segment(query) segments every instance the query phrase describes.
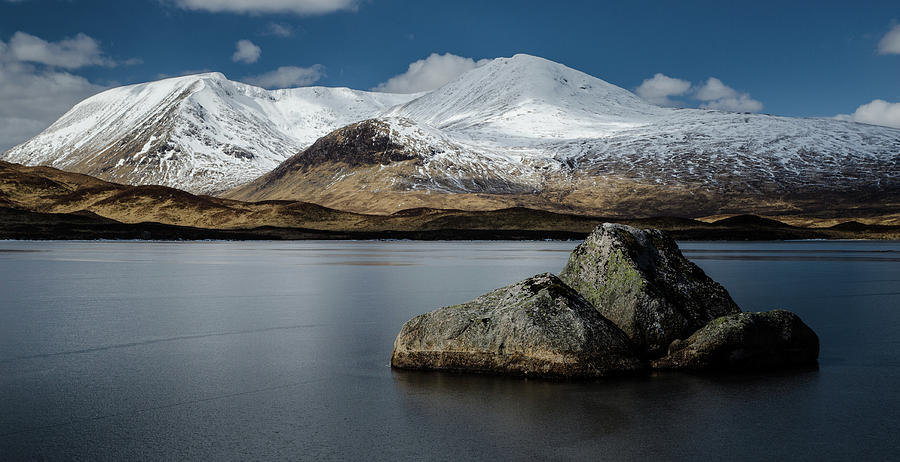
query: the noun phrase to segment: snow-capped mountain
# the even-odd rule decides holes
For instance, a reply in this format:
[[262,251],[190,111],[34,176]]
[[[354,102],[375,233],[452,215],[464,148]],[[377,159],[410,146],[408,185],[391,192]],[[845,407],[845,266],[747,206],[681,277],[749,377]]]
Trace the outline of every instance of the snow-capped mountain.
[[222,191],[258,177],[324,134],[349,123],[378,115],[386,109],[418,96],[369,92],[340,88],[312,87],[272,91],[228,80],[221,73],[207,73],[115,88],[89,98],[75,106],[52,125],[34,138],[8,151],[2,156],[5,160],[32,165],[46,165],[128,184],[160,184],[202,194]]
[[269,92],[209,74],[111,90],[81,103],[41,135],[7,153],[6,159],[30,164],[43,163],[130,183],[158,182],[194,191],[217,191],[272,170],[256,180],[226,193],[227,197],[246,200],[299,199],[347,210],[389,212],[412,207],[491,208],[514,205],[636,216],[661,215],[699,215],[734,212],[768,213],[900,205],[900,130],[829,119],[795,118],[694,109],[664,108],[649,104],[627,90],[563,65],[534,56],[520,55],[492,60],[425,95],[390,95],[341,89],[309,88]]
[[711,187],[734,175],[749,181],[766,181],[795,186],[810,184],[838,187],[864,182],[899,181],[900,130],[828,119],[794,118],[699,109],[664,108],[649,104],[630,92],[576,70],[535,56],[517,55],[509,59],[499,58],[424,96],[391,110],[388,115],[405,118],[440,130],[448,138],[473,145],[473,149],[501,153],[540,163],[542,167],[620,176],[656,183],[702,183]]
[[[321,148],[295,155],[274,172],[229,193],[229,197],[252,200],[302,198],[346,210],[390,212],[411,207],[488,208],[515,205],[606,214],[699,216],[727,212],[788,213],[839,207],[881,206],[900,203],[900,130],[828,119],[806,119],[694,109],[664,108],[649,104],[626,90],[557,63],[525,54],[491,61],[436,90],[390,110],[361,131],[355,126],[335,131]],[[407,156],[387,162],[377,155],[389,145]],[[352,163],[341,157],[343,149],[355,152]],[[360,153],[367,150],[373,156],[367,164]],[[375,146],[373,135],[389,140]]]

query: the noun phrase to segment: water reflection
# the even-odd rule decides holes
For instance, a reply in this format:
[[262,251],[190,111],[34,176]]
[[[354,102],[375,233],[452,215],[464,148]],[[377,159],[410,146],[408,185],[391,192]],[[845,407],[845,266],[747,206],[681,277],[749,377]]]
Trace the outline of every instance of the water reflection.
[[188,243],[106,242],[3,242],[0,273],[0,459],[126,460],[135,459],[471,459],[758,459],[891,459],[900,449],[894,430],[900,426],[900,285],[900,242],[682,243],[687,255],[724,286],[744,310],[790,309],[818,332],[821,342],[820,369],[786,374],[705,376],[670,374],[590,382],[553,382],[489,376],[393,371],[388,365],[392,344],[402,323],[417,314],[464,301],[537,273],[561,270],[576,242],[210,242]]
[[[460,437],[464,434],[480,448],[492,448],[498,457],[550,458],[677,459],[717,458],[716,454],[740,454],[732,451],[754,451],[752,458],[777,453],[785,447],[759,445],[758,439],[765,438],[777,446],[784,438],[778,432],[790,425],[809,424],[823,404],[807,394],[819,378],[816,369],[762,375],[698,376],[672,373],[635,378],[582,382],[557,382],[431,372],[395,371],[392,378],[409,419],[423,419],[430,426],[445,427]],[[792,415],[781,422],[767,422],[767,415],[782,406],[790,406]],[[751,435],[736,435],[735,427],[758,426]]]

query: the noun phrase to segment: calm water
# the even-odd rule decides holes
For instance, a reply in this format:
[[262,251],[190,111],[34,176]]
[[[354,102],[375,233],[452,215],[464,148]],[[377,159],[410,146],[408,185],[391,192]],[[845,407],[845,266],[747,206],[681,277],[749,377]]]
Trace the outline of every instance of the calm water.
[[435,243],[404,242],[176,243],[100,242],[0,242],[0,459],[132,460],[139,459],[524,459],[842,459],[891,459],[900,448],[900,243],[838,242],[756,243],[683,243],[685,253],[725,286],[744,310],[791,309],[818,332],[822,345],[819,370],[756,376],[697,376],[674,374],[600,382],[551,382],[494,377],[393,371],[388,367],[392,343],[402,323],[418,313],[462,301],[539,272],[560,270],[576,242]]

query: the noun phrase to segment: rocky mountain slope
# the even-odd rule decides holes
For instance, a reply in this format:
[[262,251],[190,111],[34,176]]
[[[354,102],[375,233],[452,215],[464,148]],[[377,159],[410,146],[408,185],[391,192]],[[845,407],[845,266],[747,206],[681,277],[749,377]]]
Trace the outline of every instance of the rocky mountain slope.
[[563,65],[530,55],[496,59],[464,74],[440,88],[424,95],[390,95],[341,89],[307,88],[272,92],[229,81],[219,74],[207,74],[114,89],[81,103],[42,134],[3,155],[8,159],[29,164],[45,164],[132,184],[165,184],[193,192],[214,193],[264,175],[222,194],[240,200],[301,200],[360,213],[387,213],[418,207],[482,210],[518,206],[565,212],[624,217],[683,216],[752,213],[786,217],[799,216],[867,218],[896,215],[900,207],[900,130],[829,119],[806,119],[694,109],[663,108],[647,103],[627,90]]
[[[900,130],[827,119],[805,119],[693,109],[662,108],[646,103],[628,91],[559,64],[529,55],[498,59],[465,74],[445,86],[388,111],[384,116],[337,130],[256,181],[227,193],[228,197],[250,200],[299,198],[347,210],[387,212],[418,206],[482,209],[516,206],[630,217],[662,215],[695,216],[747,212],[774,215],[811,214],[826,216],[841,208],[855,216],[877,216],[900,205]],[[386,159],[380,153],[386,144],[403,157]],[[354,151],[354,161],[348,163],[343,155]]]
[[392,106],[417,96],[368,92],[341,88],[312,87],[272,91],[228,80],[221,73],[206,73],[111,89],[79,103],[43,132],[0,156],[4,160],[32,165],[47,165],[112,181],[136,185],[154,184],[175,187],[197,193],[211,193],[225,190],[258,177],[326,133],[346,124],[377,115]]

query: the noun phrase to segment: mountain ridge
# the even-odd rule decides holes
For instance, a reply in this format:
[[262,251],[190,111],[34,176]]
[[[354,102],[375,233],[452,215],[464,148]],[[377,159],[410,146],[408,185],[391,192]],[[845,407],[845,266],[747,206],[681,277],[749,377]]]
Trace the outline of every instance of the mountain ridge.
[[368,92],[346,88],[308,87],[272,91],[229,80],[221,73],[211,72],[110,89],[79,103],[39,135],[5,152],[1,158],[8,161],[54,166],[128,184],[162,184],[200,193],[215,193],[250,180],[272,169],[295,152],[311,144],[322,134],[351,122],[374,115],[387,108],[416,96]]
[[[492,60],[425,94],[396,95],[317,87],[269,91],[228,80],[218,73],[203,74],[155,99],[169,102],[150,105],[152,124],[130,129],[125,124],[118,145],[97,152],[52,133],[77,123],[80,104],[42,134],[4,154],[7,159],[50,164],[127,183],[160,183],[241,200],[303,200],[349,211],[387,213],[413,207],[489,209],[520,206],[575,213],[632,216],[672,215],[695,217],[730,213],[791,214],[800,213],[827,214],[829,207],[889,209],[900,205],[900,130],[834,120],[659,107],[646,102],[627,90],[558,63],[526,54]],[[30,149],[57,145],[46,140],[69,143],[87,158],[86,164],[70,163],[71,153],[55,158],[53,152],[33,156]],[[172,167],[172,159],[191,158],[185,152],[201,153],[200,159]],[[132,91],[160,82],[109,90]]]

